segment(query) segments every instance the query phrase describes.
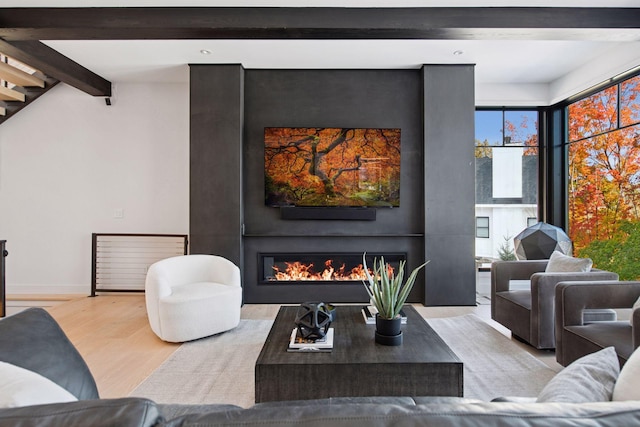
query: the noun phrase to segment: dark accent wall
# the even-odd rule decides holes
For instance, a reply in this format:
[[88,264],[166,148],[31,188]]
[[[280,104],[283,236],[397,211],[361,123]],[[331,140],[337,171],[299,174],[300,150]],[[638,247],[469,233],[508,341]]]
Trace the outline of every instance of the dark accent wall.
[[[422,214],[423,201],[421,191],[422,172],[421,98],[420,94],[421,80],[417,70],[247,70],[245,89],[245,233],[249,235],[351,235],[387,235],[423,233]],[[280,219],[280,209],[264,205],[264,127],[330,127],[401,128],[401,174],[400,207],[378,209],[375,221],[288,221]]]
[[218,254],[224,256],[242,267],[243,259],[241,234],[243,221],[242,149],[243,145],[244,107],[244,69],[239,65],[218,65],[214,67],[206,65],[190,65],[190,253]]
[[[399,252],[408,252],[408,266],[412,268],[420,264],[424,257],[422,243],[424,233],[422,215],[423,208],[422,187],[421,82],[418,70],[247,70],[245,85],[245,236],[245,293],[247,301],[298,303],[311,300],[328,300],[338,302],[367,301],[367,295],[362,285],[257,285],[257,277],[260,267],[257,263],[259,252]],[[375,221],[333,220],[283,220],[279,209],[264,205],[264,127],[324,127],[401,128],[401,187],[399,208],[378,208]],[[413,301],[422,301],[423,287],[417,285],[412,296]]]
[[425,215],[425,257],[431,261],[426,270],[426,281],[424,301],[425,305],[475,305],[475,269],[474,262],[475,224],[474,217],[475,213],[474,120],[474,67],[470,65],[426,65],[422,68],[423,84],[424,173]]
[[[427,304],[475,304],[473,143],[474,139],[473,66],[451,66],[432,76],[424,70],[245,70],[238,66],[197,65],[191,67],[191,230],[191,251],[212,253],[243,261],[243,283],[246,302],[298,303],[303,301],[364,302],[367,296],[362,286],[346,285],[258,285],[258,253],[263,252],[407,252],[410,270],[425,260],[425,250],[433,251],[426,273],[420,276],[411,298],[414,302],[426,300]],[[263,129],[270,126],[297,127],[373,127],[402,129],[400,208],[378,209],[375,221],[331,220],[286,220],[281,218],[280,210],[264,205],[264,170]],[[438,242],[425,243],[426,227],[433,227],[431,235],[438,236]],[[429,198],[433,203],[430,220],[425,218]],[[433,96],[456,97],[461,99],[443,102]],[[437,109],[436,117],[428,117],[426,110]],[[469,164],[471,173],[457,173]],[[434,146],[432,152],[424,147],[430,140]],[[469,194],[459,189],[460,185],[471,190]],[[453,232],[443,240],[441,233]],[[244,197],[235,199],[241,189]],[[435,80],[425,84],[425,77]],[[435,91],[444,83],[443,91]]]

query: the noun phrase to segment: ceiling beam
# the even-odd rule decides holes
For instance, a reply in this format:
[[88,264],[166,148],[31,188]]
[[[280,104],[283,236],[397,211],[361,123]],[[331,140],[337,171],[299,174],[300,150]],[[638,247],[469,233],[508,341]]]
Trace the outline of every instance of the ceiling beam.
[[38,70],[42,73],[76,88],[93,96],[102,96],[107,97],[111,96],[111,82],[94,73],[53,49],[38,41],[27,40],[23,41],[12,41],[10,42],[0,39],[0,51],[8,56],[26,64],[30,67]]
[[489,8],[451,7],[429,8],[228,8],[137,8],[120,7],[116,8],[0,8],[0,36],[6,40],[115,40],[138,39],[407,39],[549,39],[619,41],[639,40],[640,8],[553,8],[501,7]]

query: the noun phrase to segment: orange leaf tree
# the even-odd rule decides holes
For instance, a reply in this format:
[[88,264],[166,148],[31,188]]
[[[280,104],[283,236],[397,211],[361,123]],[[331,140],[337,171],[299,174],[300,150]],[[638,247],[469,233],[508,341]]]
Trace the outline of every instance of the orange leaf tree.
[[635,222],[640,219],[640,126],[632,124],[639,122],[640,108],[638,104],[640,89],[640,79],[636,78],[619,91],[616,85],[570,105],[568,109],[569,125],[569,137],[570,143],[568,149],[569,161],[568,204],[570,234],[575,248],[578,253],[593,242],[607,240],[618,234],[621,224],[630,221]]

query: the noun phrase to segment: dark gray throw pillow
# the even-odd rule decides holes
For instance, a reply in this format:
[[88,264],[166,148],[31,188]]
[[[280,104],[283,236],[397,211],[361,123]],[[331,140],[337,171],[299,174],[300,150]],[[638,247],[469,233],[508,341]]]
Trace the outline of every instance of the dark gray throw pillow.
[[538,397],[537,402],[558,402],[575,403],[611,401],[612,392],[620,371],[619,363],[614,347],[608,347],[583,357],[575,361],[561,371],[543,388]]

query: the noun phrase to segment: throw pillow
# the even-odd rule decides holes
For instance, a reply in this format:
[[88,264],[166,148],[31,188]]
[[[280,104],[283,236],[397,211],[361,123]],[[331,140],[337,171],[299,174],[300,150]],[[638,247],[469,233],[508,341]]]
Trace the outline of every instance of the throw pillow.
[[578,403],[610,401],[616,380],[620,371],[618,359],[614,347],[609,347],[585,356],[573,362],[557,374],[543,389],[538,397],[537,402],[555,402]]
[[640,351],[636,349],[629,358],[622,368],[614,387],[612,400],[617,401],[636,400],[640,400],[640,388],[637,384],[640,377]]
[[565,255],[558,251],[554,251],[549,259],[545,272],[590,272],[593,263],[590,258],[576,258],[566,255]]
[[0,362],[0,407],[4,408],[26,406],[40,404],[67,402],[75,401],[78,399],[69,392],[52,381],[32,371],[4,362]]

